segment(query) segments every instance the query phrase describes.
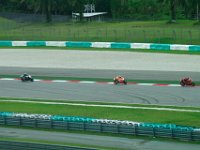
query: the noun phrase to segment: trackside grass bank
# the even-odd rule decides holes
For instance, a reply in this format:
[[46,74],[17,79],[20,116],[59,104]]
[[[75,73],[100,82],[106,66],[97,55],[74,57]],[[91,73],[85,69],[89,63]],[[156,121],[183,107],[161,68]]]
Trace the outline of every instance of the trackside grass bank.
[[30,40],[68,41],[105,41],[125,42],[146,43],[150,43],[187,44],[200,44],[199,37],[199,25],[194,25],[197,21],[185,20],[180,20],[173,24],[167,24],[166,21],[143,21],[121,22],[94,22],[76,23],[72,22],[56,23],[46,24],[48,23],[20,23],[13,20],[0,17],[0,30],[1,32],[0,36],[0,40],[23,40],[21,41]]
[[[200,122],[199,118],[200,114],[199,112],[187,112],[185,111],[181,112],[175,111],[147,109],[137,108],[138,109],[125,108],[107,107],[91,106],[87,105],[83,106],[75,105],[49,104],[45,104],[17,102],[10,102],[0,101],[0,111],[3,112],[9,112],[28,113],[47,114],[56,115],[73,116],[92,117],[102,119],[125,120],[141,122],[161,123],[170,124],[174,124],[187,126],[191,126],[200,127]],[[200,108],[194,108],[191,107],[186,109],[195,110],[200,110]],[[144,107],[154,107],[156,106],[147,105]],[[184,109],[181,107],[176,107],[176,109]],[[142,105],[138,105],[139,108]],[[166,106],[162,106],[163,109]],[[137,106],[136,104],[133,105]],[[170,108],[170,106],[167,107]],[[80,101],[79,104],[81,103]]]

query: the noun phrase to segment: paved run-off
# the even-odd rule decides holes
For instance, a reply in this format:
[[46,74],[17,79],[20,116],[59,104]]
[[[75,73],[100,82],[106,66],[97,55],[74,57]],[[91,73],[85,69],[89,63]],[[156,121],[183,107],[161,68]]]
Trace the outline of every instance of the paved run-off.
[[108,70],[106,69],[117,70],[135,70],[168,71],[183,71],[196,72],[200,72],[200,55],[188,55],[180,54],[182,55],[174,54],[176,55],[171,54],[151,53],[130,52],[98,51],[90,51],[68,50],[62,50],[32,49],[0,49],[0,67],[22,67],[49,68],[53,68],[76,69],[95,69],[99,70],[101,69]]

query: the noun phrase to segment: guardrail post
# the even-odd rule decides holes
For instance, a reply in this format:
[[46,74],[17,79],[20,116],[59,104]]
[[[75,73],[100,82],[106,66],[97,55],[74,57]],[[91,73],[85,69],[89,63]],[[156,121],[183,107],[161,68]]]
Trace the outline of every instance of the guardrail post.
[[102,131],[102,123],[100,123],[100,131],[102,134],[103,129]]
[[120,133],[120,126],[121,125],[117,124],[117,133]]
[[51,121],[50,124],[51,130],[54,126],[54,124],[52,123],[54,123],[52,119]]
[[175,130],[171,129],[171,138],[172,138],[176,137],[174,135],[174,131]]
[[87,130],[86,129],[86,126],[84,121],[83,123],[83,131]]
[[21,128],[22,124],[22,119],[23,118],[19,117],[19,125]]
[[69,127],[68,122],[64,122],[66,126],[66,129],[69,130]]
[[34,124],[35,122],[35,128],[37,128],[37,120],[36,118]]
[[156,131],[154,127],[152,128],[153,130],[153,136],[155,139],[156,135]]
[[4,125],[7,125],[7,118],[8,117],[4,116]]
[[193,141],[193,131],[190,131],[190,140]]
[[134,133],[136,137],[137,135],[137,133],[138,125],[134,125]]

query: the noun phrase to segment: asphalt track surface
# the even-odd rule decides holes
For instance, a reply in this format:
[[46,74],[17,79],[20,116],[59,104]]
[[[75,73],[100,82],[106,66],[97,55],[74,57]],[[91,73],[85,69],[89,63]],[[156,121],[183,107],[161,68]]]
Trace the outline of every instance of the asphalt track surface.
[[[78,77],[109,78],[119,74],[123,75],[130,79],[171,80],[178,80],[184,76],[190,76],[195,80],[199,81],[200,71],[200,56],[195,56],[177,55],[173,56],[156,54],[118,53],[116,55],[112,52],[106,52],[105,54],[101,54],[94,52],[92,56],[90,52],[69,51],[55,52],[51,50],[53,53],[47,55],[47,51],[23,50],[0,50],[0,71],[2,75],[13,74],[19,74],[26,72],[35,75]],[[199,99],[200,96],[199,87],[192,88],[170,87],[160,87],[131,85],[123,86],[119,86],[100,84],[87,84],[65,83],[45,83],[41,82],[27,83],[23,83],[19,81],[0,81],[0,95],[3,97],[25,97],[34,98],[57,99],[79,100],[113,102],[136,103],[166,105],[189,106],[200,106]],[[120,149],[151,150],[166,150],[170,149],[183,150],[198,150],[200,145],[168,142],[161,142],[154,140],[145,141],[145,140],[121,138],[103,137],[100,138],[95,136],[88,137],[84,136],[76,135],[66,138],[67,134],[60,135],[48,133],[41,133],[40,137],[33,137],[37,139],[52,138],[47,140],[59,140],[73,139],[76,144],[87,140],[90,144],[105,145],[113,147],[120,147]],[[16,129],[7,131],[6,129],[2,128],[0,133],[1,137],[5,136],[14,136],[18,137],[22,136],[26,138],[31,137],[34,135],[39,135],[39,133],[28,132],[24,134]],[[77,136],[83,138],[77,140]],[[59,59],[61,63],[58,62]]]
[[199,94],[200,87],[190,87],[186,88],[180,87],[163,87],[140,85],[124,85],[102,84],[76,83],[63,82],[61,83],[39,82],[23,82],[15,80],[16,81],[0,81],[0,95],[3,97],[36,98],[48,99],[55,100],[71,100],[75,101],[77,100],[107,102],[132,103],[149,104],[164,105],[187,106],[200,106],[198,97],[200,97],[200,92]]
[[113,148],[111,149],[126,150],[175,150],[173,149],[180,150],[199,150],[199,144],[192,144],[180,142],[173,142],[167,141],[169,142],[146,139],[134,139],[119,137],[102,136],[94,135],[88,135],[78,134],[57,132],[41,131],[23,129],[6,128],[0,127],[0,137],[5,138],[16,138],[21,139],[42,141],[59,142],[67,144],[76,144],[78,140],[80,144],[84,146],[96,146],[103,147],[108,149]]

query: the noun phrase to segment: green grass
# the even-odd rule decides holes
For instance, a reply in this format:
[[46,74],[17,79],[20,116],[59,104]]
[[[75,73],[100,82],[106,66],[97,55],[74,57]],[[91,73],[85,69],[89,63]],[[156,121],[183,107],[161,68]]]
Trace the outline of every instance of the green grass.
[[200,110],[200,108],[198,107],[182,106],[175,106],[161,105],[149,104],[145,104],[129,103],[125,103],[117,102],[119,103],[107,102],[100,102],[96,101],[98,102],[92,101],[93,102],[88,101],[84,101],[78,100],[80,101],[76,100],[77,101],[71,100],[52,100],[42,99],[34,98],[36,99],[28,98],[21,98],[5,97],[0,97],[0,101],[3,100],[9,101],[16,100],[25,101],[42,102],[50,102],[61,103],[80,104],[97,105],[103,105],[101,106],[108,105],[126,106],[137,107],[148,107],[155,108],[153,107],[159,108],[157,107],[162,108],[167,108],[178,109],[195,110]]
[[42,40],[79,41],[105,41],[128,42],[133,42],[156,43],[167,43],[174,44],[172,43],[187,44],[200,44],[200,25],[193,25],[197,22],[187,20],[179,21],[175,24],[167,24],[166,21],[149,21],[127,22],[117,22],[113,23],[109,22],[100,22],[75,23],[71,22],[61,23],[53,23],[49,24],[43,23],[35,23],[31,24],[23,23],[18,23],[14,21],[3,18],[0,18],[0,29],[1,33],[0,36],[0,40]]
[[[6,102],[0,101],[0,111],[2,112],[6,111],[11,112],[26,113],[30,113],[49,114],[56,115],[75,116],[90,117],[102,119],[109,119],[126,120],[142,122],[163,123],[171,123],[179,125],[193,126],[200,127],[200,121],[199,119],[200,113],[196,112],[179,112],[171,111],[149,110],[138,109],[122,108],[113,108],[85,106],[78,106],[49,104],[39,104],[11,102]],[[194,110],[198,109],[199,111],[199,108],[194,108]],[[177,108],[182,109],[181,107],[177,107]],[[147,107],[151,107],[150,105]],[[189,108],[192,109],[192,107]]]

